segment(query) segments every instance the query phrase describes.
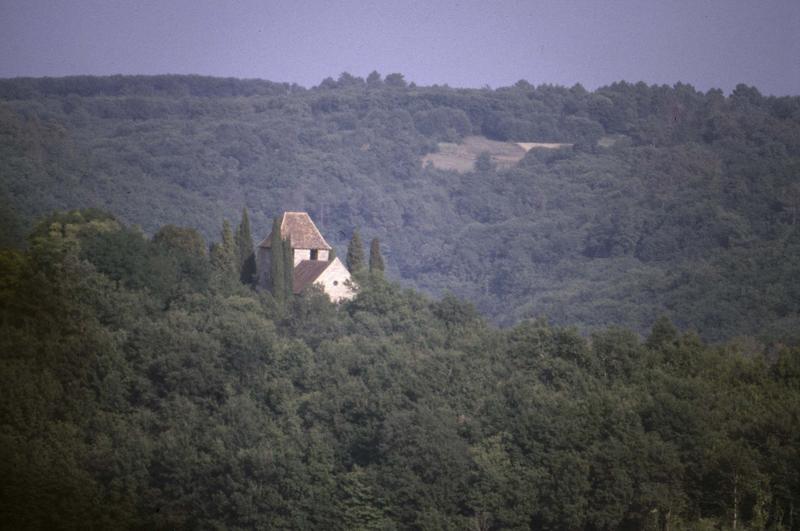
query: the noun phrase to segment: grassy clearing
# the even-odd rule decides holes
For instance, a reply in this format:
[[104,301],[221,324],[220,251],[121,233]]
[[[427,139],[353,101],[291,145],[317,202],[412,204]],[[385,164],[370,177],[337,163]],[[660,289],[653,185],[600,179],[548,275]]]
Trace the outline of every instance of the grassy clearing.
[[456,171],[462,174],[473,170],[476,159],[482,152],[488,152],[496,165],[500,168],[509,168],[521,160],[530,149],[556,149],[569,146],[573,144],[557,143],[539,143],[533,142],[521,143],[494,141],[481,136],[470,136],[464,138],[463,142],[458,144],[452,143],[439,143],[439,151],[427,155],[422,158],[423,167],[429,163],[439,169]]

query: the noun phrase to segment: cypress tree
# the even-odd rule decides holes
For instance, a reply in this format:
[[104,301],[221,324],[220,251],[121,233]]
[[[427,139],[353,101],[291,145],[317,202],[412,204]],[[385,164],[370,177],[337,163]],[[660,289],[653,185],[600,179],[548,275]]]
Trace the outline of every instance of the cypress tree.
[[229,221],[224,219],[221,234],[221,241],[217,246],[217,251],[212,259],[212,264],[217,271],[224,272],[230,274],[236,270],[236,259],[234,238]]
[[241,221],[237,229],[235,240],[238,262],[237,264],[240,276],[240,281],[245,284],[252,285],[255,283],[257,274],[255,256],[249,221],[249,216],[246,208],[243,208]]
[[284,279],[285,294],[285,301],[290,302],[294,294],[293,289],[294,255],[289,237],[282,242],[283,248],[284,269],[285,281]]
[[217,285],[227,290],[233,287],[237,274],[235,247],[234,237],[229,222],[224,219],[221,237],[221,242],[216,242],[211,246],[210,255],[210,260],[213,276]]
[[363,247],[358,230],[356,229],[353,233],[351,240],[348,246],[347,259],[347,266],[351,273],[355,273],[364,268],[364,254]]
[[271,289],[273,296],[279,304],[283,304],[285,301],[286,288],[285,290],[285,271],[284,273],[285,263],[283,253],[283,241],[281,235],[281,221],[280,217],[276,217],[273,222],[270,251],[270,279]]
[[224,264],[224,253],[222,244],[218,242],[212,242],[209,249],[209,258],[212,270],[216,276],[220,270],[221,270]]
[[222,246],[225,252],[229,264],[235,264],[236,250],[236,246],[233,233],[229,221],[226,219],[223,220],[222,237]]
[[371,242],[369,260],[369,272],[378,275],[382,275],[384,270],[384,262],[380,250],[380,244],[378,238],[374,238]]

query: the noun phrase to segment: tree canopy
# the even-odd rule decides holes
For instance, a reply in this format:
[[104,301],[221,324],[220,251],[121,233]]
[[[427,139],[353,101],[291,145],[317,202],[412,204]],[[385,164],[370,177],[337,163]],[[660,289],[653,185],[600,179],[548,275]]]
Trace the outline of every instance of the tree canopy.
[[654,322],[646,342],[625,328],[600,329],[588,336],[535,319],[502,329],[485,322],[472,305],[450,294],[436,300],[375,275],[366,275],[354,300],[336,306],[320,290],[308,290],[280,309],[271,295],[245,284],[227,285],[200,273],[210,266],[191,229],[164,226],[152,239],[96,210],[54,214],[38,224],[25,250],[0,251],[0,472],[3,525],[12,528],[306,528],[595,529],[731,528],[798,529],[793,511],[800,502],[800,423],[796,422],[800,391],[800,350],[795,346],[762,344],[750,336],[711,346],[691,332],[681,333],[664,317]]

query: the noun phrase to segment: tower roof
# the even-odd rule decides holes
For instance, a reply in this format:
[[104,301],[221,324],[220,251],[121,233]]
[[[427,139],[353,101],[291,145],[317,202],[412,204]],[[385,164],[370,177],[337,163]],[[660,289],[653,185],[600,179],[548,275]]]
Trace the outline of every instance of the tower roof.
[[[309,216],[307,212],[284,212],[281,221],[281,234],[284,239],[289,237],[293,249],[319,249],[330,250],[331,246],[327,243]],[[271,248],[272,231],[268,236],[259,243],[259,247],[266,248]]]

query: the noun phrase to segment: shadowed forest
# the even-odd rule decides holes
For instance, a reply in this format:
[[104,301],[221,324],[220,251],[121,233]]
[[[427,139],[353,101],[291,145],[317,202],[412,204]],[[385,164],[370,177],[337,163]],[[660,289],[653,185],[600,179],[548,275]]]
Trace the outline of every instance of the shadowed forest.
[[[764,97],[753,87],[740,86],[732,93],[620,83],[594,91],[520,83],[496,90],[414,86],[397,74],[363,79],[344,74],[312,88],[258,81],[179,76],[0,80],[0,479],[0,524],[3,528],[266,529],[800,529],[800,282],[800,97]],[[354,228],[382,243],[387,272],[357,270],[358,296],[336,307],[318,289],[280,297],[253,288],[245,268],[252,248],[282,210],[307,210],[342,257]],[[509,142],[573,144],[561,149],[528,151],[516,165],[497,164],[487,152],[462,173],[421,164],[423,157],[472,135]]]

